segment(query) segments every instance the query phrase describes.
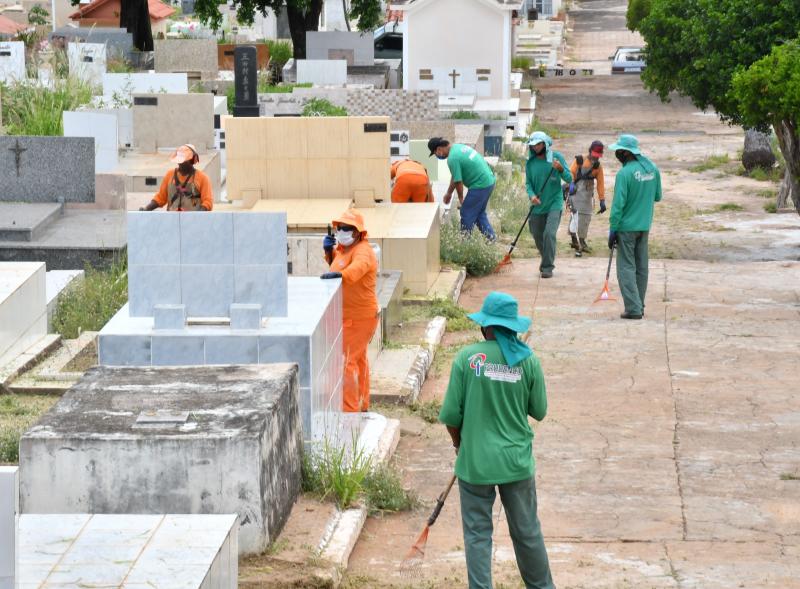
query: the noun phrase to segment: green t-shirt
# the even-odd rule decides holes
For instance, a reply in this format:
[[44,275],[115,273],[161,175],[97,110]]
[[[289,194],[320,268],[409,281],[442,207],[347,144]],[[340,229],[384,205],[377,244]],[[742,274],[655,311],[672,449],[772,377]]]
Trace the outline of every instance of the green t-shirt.
[[528,421],[528,415],[541,422],[547,411],[545,382],[539,361],[533,354],[515,367],[508,366],[496,341],[485,341],[465,347],[459,351],[452,365],[449,384],[439,418],[443,424],[461,429],[461,445],[455,465],[455,475],[471,484],[502,484],[526,479],[533,476],[535,468],[532,450],[533,432]]
[[610,230],[637,232],[650,230],[652,223],[654,211],[654,203],[662,200],[662,191],[660,171],[648,158],[638,154],[637,161],[628,161],[617,174],[615,180],[614,197],[611,208],[610,219]]
[[553,151],[554,160],[560,161],[563,168],[563,172],[553,169],[553,165],[544,158],[533,157],[528,159],[526,163],[526,186],[528,197],[538,195],[542,202],[533,208],[533,215],[544,215],[555,210],[561,210],[563,206],[563,197],[561,187],[561,180],[568,183],[572,181],[572,176],[566,161],[561,153]]
[[491,168],[482,156],[474,148],[461,144],[452,144],[447,160],[453,182],[462,182],[468,188],[480,189],[489,187],[495,184],[495,177]]

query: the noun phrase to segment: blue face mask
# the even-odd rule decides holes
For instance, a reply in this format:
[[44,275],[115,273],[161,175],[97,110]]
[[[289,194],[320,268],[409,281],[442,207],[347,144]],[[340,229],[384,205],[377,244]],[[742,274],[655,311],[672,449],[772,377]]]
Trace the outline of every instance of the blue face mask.
[[445,160],[448,158],[445,156],[441,156],[437,154],[435,154],[436,158],[440,160]]

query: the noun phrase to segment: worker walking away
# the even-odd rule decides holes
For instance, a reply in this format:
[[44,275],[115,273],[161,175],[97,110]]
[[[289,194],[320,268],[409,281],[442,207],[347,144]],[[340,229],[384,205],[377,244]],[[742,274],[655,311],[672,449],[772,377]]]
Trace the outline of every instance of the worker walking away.
[[622,166],[615,179],[614,197],[611,208],[608,245],[611,250],[616,246],[618,251],[616,268],[619,287],[624,301],[625,310],[620,318],[637,320],[643,318],[648,278],[648,239],[654,213],[654,203],[662,200],[662,188],[660,171],[653,162],[640,153],[638,138],[629,134],[623,134],[611,147]]
[[343,294],[343,352],[345,356],[345,370],[343,388],[343,411],[348,412],[368,411],[370,402],[370,384],[367,348],[377,328],[379,311],[376,290],[378,264],[376,256],[368,240],[362,215],[350,209],[331,222],[335,229],[335,236],[326,235],[323,242],[325,257],[331,271],[323,274],[321,279],[341,279]]
[[[444,198],[444,203],[449,204],[455,190],[461,205],[461,229],[466,232],[471,231],[476,224],[481,232],[487,239],[494,241],[496,236],[486,213],[488,203],[496,184],[494,172],[482,156],[470,146],[455,143],[451,145],[448,141],[440,137],[434,137],[429,140],[428,145],[430,155],[446,161],[451,174],[451,181]],[[469,190],[464,196],[464,186]]]
[[572,247],[575,251],[575,257],[581,257],[583,253],[592,253],[587,243],[588,231],[594,211],[594,200],[595,184],[599,201],[599,214],[606,212],[604,174],[600,160],[603,154],[604,148],[602,141],[596,140],[590,144],[588,158],[578,154],[569,168],[574,181],[570,184],[570,191],[573,213],[577,219],[577,232],[571,232]]
[[534,458],[532,452],[533,433],[527,417],[542,421],[547,413],[546,387],[540,363],[530,348],[517,337],[530,329],[531,319],[518,315],[518,303],[511,295],[493,291],[485,299],[480,312],[468,316],[479,325],[485,341],[464,347],[457,354],[452,365],[449,383],[439,418],[447,427],[456,451],[455,473],[459,481],[462,523],[469,589],[491,589],[493,506],[498,491],[506,514],[518,567],[526,589],[554,589],[547,555],[537,513]]
[[421,163],[408,159],[394,162],[391,167],[391,178],[394,182],[391,197],[392,203],[415,203],[434,202],[434,198],[431,183],[426,169]]
[[561,180],[569,184],[573,179],[562,153],[552,150],[552,139],[544,132],[534,132],[528,142],[528,158],[526,164],[526,185],[527,193],[533,208],[529,223],[529,228],[541,257],[539,269],[542,278],[552,278],[556,251],[556,238],[563,208],[563,199],[561,187]]
[[200,161],[199,155],[193,145],[185,144],[177,149],[171,158],[171,162],[177,164],[177,168],[168,171],[163,179],[159,190],[148,205],[139,209],[141,211],[151,211],[166,206],[168,211],[211,211],[213,207],[213,194],[210,180],[204,172],[195,168],[196,164]]

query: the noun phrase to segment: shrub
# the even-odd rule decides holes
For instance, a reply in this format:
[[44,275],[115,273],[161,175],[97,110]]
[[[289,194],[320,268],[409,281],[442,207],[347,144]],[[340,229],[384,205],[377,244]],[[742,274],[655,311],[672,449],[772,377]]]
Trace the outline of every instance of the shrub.
[[75,78],[67,78],[63,80],[54,80],[54,86],[50,88],[34,82],[22,82],[2,87],[2,117],[7,135],[63,136],[63,111],[73,110],[82,105],[89,103],[92,97],[92,90],[89,85]]
[[99,270],[86,266],[84,279],[61,295],[53,319],[53,329],[67,339],[74,339],[84,331],[99,331],[108,321],[127,301],[127,265],[123,258],[105,270]]
[[483,276],[492,272],[502,258],[502,254],[495,243],[489,241],[478,231],[462,232],[456,222],[452,221],[443,225],[441,231],[440,255],[443,262],[465,267],[468,274],[475,276]]
[[451,119],[464,120],[468,120],[479,119],[480,115],[473,111],[466,111],[461,110],[457,111],[454,111],[450,116]]
[[311,98],[305,105],[302,112],[302,116],[307,117],[322,117],[343,116],[347,116],[347,110],[343,107],[336,106],[327,99],[315,98]]
[[380,465],[367,476],[364,482],[364,492],[367,505],[371,514],[386,512],[393,512],[408,511],[416,507],[419,501],[415,493],[404,489],[398,472],[393,468],[387,465]]
[[287,41],[273,40],[267,40],[266,43],[269,49],[270,63],[272,67],[281,68],[293,57],[293,48],[291,42]]

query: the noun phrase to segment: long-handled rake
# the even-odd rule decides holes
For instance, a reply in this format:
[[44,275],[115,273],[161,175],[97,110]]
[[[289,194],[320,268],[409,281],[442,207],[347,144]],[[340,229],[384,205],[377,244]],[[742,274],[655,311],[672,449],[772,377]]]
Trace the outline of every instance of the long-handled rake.
[[614,246],[610,250],[608,265],[604,284],[602,289],[599,295],[595,300],[593,304],[602,301],[616,301],[616,299],[611,296],[609,288],[609,281],[611,269],[612,262],[614,253]]
[[408,571],[421,563],[424,558],[428,537],[430,529],[435,523],[454,484],[456,480],[455,473],[451,478],[445,490],[441,493],[437,499],[436,505],[420,535],[410,549],[402,563],[401,567]]
[[[512,253],[516,247],[517,243],[520,238],[522,233],[530,218],[533,210],[533,206],[532,204],[520,229],[512,243],[508,252],[507,253],[498,264],[494,270],[494,272],[498,272],[502,267],[512,264],[511,257]],[[551,167],[550,171],[542,187],[542,191],[549,181],[555,168],[556,167]]]

